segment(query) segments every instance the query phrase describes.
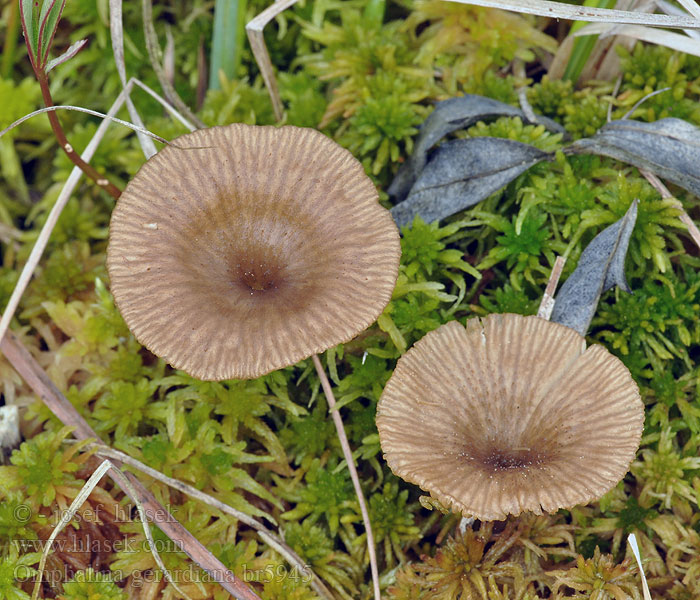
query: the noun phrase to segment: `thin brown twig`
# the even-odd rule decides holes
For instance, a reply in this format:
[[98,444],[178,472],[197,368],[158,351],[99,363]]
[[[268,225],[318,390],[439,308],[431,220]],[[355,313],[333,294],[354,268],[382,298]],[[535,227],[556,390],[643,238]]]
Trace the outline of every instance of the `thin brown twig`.
[[358,500],[366,533],[375,600],[381,600],[381,596],[379,584],[379,577],[374,539],[369,515],[352,454],[347,437],[339,411],[335,409],[336,403],[329,380],[317,355],[313,355],[312,359],[329,406],[329,410],[333,419],[352,481]]
[[[99,173],[96,169],[84,161],[69,142],[62,127],[55,111],[50,111],[48,114],[49,121],[55,136],[59,144],[70,160],[98,185],[117,200],[122,192],[103,175]],[[44,102],[47,107],[53,107],[54,105],[49,86],[47,74],[42,70],[34,72],[40,86]]]
[[[51,209],[27,260],[0,319],[0,341],[9,327],[9,326],[25,290],[39,262],[48,243],[51,234],[62,212],[81,176],[82,170],[76,166],[72,170],[52,208]],[[110,108],[106,118],[101,122],[92,138],[82,153],[80,158],[84,163],[90,161],[105,133],[110,122],[122,105],[133,85],[131,80],[117,98]]]
[[319,595],[327,600],[333,600],[333,596],[320,579],[288,545],[278,536],[254,518],[183,482],[165,475],[123,452],[102,444],[92,444],[87,448],[95,450],[96,454],[116,460],[133,467],[155,479],[185,494],[234,517],[257,531],[260,537],[303,575],[307,575],[311,577],[310,585]]
[[[155,496],[131,473],[121,471],[121,463],[114,460],[115,468],[110,471],[116,481],[126,477],[136,493],[147,514],[160,529],[172,540],[197,564],[225,589],[240,600],[261,600],[242,580],[236,577],[224,564],[215,557],[156,500]],[[98,435],[88,424],[54,384],[36,361],[12,332],[8,331],[4,338],[0,343],[0,350],[25,381],[64,425],[73,427],[73,436],[79,440],[94,439],[101,443]],[[124,493],[131,494],[127,487],[123,487]]]

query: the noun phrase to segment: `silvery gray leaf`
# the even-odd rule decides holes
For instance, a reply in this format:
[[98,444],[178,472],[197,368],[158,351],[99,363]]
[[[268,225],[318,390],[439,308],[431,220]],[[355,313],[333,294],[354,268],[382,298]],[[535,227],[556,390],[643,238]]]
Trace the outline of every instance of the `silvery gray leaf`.
[[636,221],[638,201],[636,199],[622,218],[605,229],[595,237],[582,253],[576,268],[561,287],[555,299],[551,320],[567,326],[585,336],[597,307],[601,294],[616,285],[627,292],[631,292],[624,273],[624,262],[632,232]]
[[680,119],[667,118],[650,123],[627,120],[612,121],[604,126],[592,137],[579,140],[567,148],[567,152],[599,154],[613,158],[651,172],[680,186],[700,197],[700,128]]
[[[474,95],[464,95],[436,103],[434,111],[428,116],[421,126],[419,134],[415,141],[413,153],[401,167],[387,191],[391,197],[400,202],[405,198],[427,161],[427,155],[430,148],[446,135],[455,131],[470,127],[480,121],[493,120],[503,116],[519,117],[525,122],[532,123],[523,112],[517,108],[490,98]],[[557,133],[565,133],[564,127],[547,117],[538,117],[537,124],[542,124],[548,129]]]
[[406,200],[391,208],[392,217],[400,227],[411,223],[417,214],[427,223],[442,219],[479,202],[509,183],[519,175],[538,162],[549,159],[554,155],[527,144],[501,138],[480,137],[446,142],[439,147],[414,184]]

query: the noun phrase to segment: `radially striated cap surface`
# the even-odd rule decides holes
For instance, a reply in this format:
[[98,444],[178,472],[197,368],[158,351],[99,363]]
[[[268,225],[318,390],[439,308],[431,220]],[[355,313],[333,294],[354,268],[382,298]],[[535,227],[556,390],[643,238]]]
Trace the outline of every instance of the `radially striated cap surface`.
[[599,344],[586,348],[585,339],[572,329],[531,315],[496,314],[468,320],[466,328],[457,322],[449,322],[420,339],[399,361],[378,403],[377,422],[383,453],[393,472],[406,480],[415,483],[452,510],[484,520],[502,520],[509,514],[553,512],[597,499],[624,477],[639,446],[645,415],[637,386],[624,364]]
[[379,205],[377,192],[358,161],[347,151],[316,130],[294,127],[259,127],[238,124],[201,130],[179,137],[149,160],[126,187],[111,218],[107,264],[116,304],[132,332],[142,344],[177,368],[203,380],[256,377],[291,364],[353,338],[376,319],[390,299],[397,278],[400,253],[399,233],[388,211]]

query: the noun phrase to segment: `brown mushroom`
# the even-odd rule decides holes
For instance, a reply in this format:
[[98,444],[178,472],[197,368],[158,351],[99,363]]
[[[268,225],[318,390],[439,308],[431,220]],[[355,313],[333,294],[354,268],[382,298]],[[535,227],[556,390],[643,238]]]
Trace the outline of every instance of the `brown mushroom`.
[[186,133],[149,160],[129,183],[116,206],[111,221],[107,263],[114,299],[129,328],[143,345],[175,367],[201,379],[255,378],[351,339],[376,319],[390,299],[397,278],[400,250],[398,231],[388,211],[378,205],[376,189],[358,161],[348,152],[318,131],[294,127],[257,127],[238,124]]
[[495,314],[482,319],[473,318],[465,326],[453,321],[427,334],[401,358],[380,399],[376,418],[383,452],[391,469],[399,476],[422,487],[444,505],[456,511],[485,520],[503,519],[509,514],[550,512],[598,499],[625,475],[639,445],[645,415],[637,386],[623,363],[598,344],[586,348],[585,339],[572,329],[534,316]]

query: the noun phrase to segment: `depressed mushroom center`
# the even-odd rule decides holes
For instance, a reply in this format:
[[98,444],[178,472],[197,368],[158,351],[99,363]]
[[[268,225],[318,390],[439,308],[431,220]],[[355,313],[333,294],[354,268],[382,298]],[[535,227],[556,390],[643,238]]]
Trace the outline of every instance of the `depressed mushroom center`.
[[353,338],[376,319],[388,302],[397,278],[400,249],[399,234],[389,212],[378,204],[376,190],[359,162],[347,151],[316,130],[290,127],[258,127],[236,124],[182,135],[148,161],[127,186],[112,214],[107,262],[111,288],[119,310],[138,341],[173,366],[201,379],[253,378],[291,364]]
[[[240,216],[238,220],[229,220],[225,227],[212,224],[212,215],[196,214],[188,221],[187,229],[179,238],[182,242],[175,252],[174,258],[190,288],[188,292],[197,294],[220,310],[243,305],[252,308],[263,303],[280,302],[291,308],[300,308],[317,293],[320,279],[327,276],[327,259],[342,268],[343,256],[335,256],[332,248],[322,249],[323,235],[304,214],[294,215],[281,211],[273,218],[259,214]],[[239,203],[238,212],[243,209]],[[219,206],[227,206],[223,201]]]
[[534,469],[546,469],[557,461],[568,446],[567,437],[572,445],[579,441],[565,433],[566,428],[555,415],[548,423],[539,423],[537,428],[531,427],[529,415],[517,401],[511,401],[511,419],[488,424],[485,428],[468,427],[463,423],[455,423],[455,429],[443,438],[441,450],[443,455],[453,456],[456,461],[488,473],[527,471]]

